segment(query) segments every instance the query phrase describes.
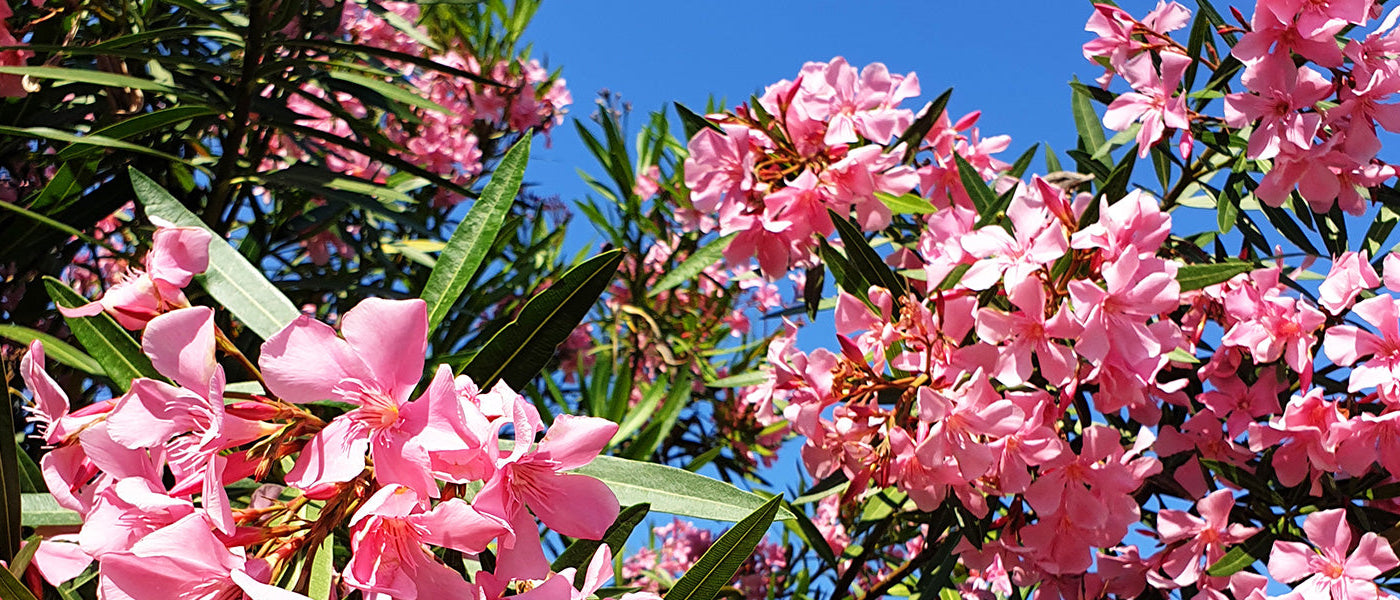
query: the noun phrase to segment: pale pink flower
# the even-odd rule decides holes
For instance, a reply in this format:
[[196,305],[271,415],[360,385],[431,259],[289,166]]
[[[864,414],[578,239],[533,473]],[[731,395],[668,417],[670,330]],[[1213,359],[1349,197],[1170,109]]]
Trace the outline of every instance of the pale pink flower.
[[410,402],[409,397],[424,372],[428,311],[423,300],[398,301],[369,298],[347,312],[341,319],[342,340],[329,326],[303,315],[264,343],[260,363],[270,391],[291,402],[339,400],[358,407],[334,419],[308,443],[287,478],[289,484],[305,489],[321,484],[350,481],[364,470],[366,454],[375,462],[375,478],[383,484],[398,483],[424,497],[437,497],[439,491],[432,475],[430,439],[442,439],[424,433],[455,430],[453,424],[436,421],[436,404],[456,401],[452,385],[437,382],[423,398]]
[[1121,73],[1135,91],[1121,94],[1108,107],[1103,118],[1105,126],[1116,131],[1125,131],[1135,122],[1142,122],[1137,135],[1138,154],[1141,159],[1146,157],[1167,128],[1189,130],[1189,114],[1184,95],[1175,95],[1185,70],[1192,62],[1191,58],[1181,54],[1166,52],[1160,54],[1160,73],[1148,54],[1141,54],[1126,63]]
[[1303,523],[1303,528],[1311,545],[1288,541],[1275,542],[1268,561],[1268,573],[1279,582],[1291,583],[1306,578],[1303,582],[1294,587],[1293,593],[1305,600],[1357,600],[1378,598],[1382,595],[1374,582],[1383,573],[1400,565],[1400,561],[1385,539],[1372,532],[1364,533],[1355,548],[1351,547],[1352,533],[1343,508],[1310,513]]
[[93,316],[106,310],[123,327],[133,330],[140,330],[154,317],[171,309],[189,305],[181,290],[191,282],[194,276],[208,268],[208,252],[213,235],[206,229],[189,227],[161,227],[153,235],[151,248],[144,260],[145,270],[131,270],[123,280],[108,290],[101,299],[76,308],[59,308],[60,312],[69,317]]
[[[362,505],[350,522],[352,556],[342,573],[346,584],[376,598],[380,593],[404,600],[446,597],[473,598],[478,595],[475,588],[449,567],[437,561],[425,544],[453,549],[469,554],[481,553],[495,538],[511,534],[504,521],[478,511],[460,498],[439,503],[430,510],[424,510],[424,499],[406,487],[391,483],[380,489]],[[522,532],[532,537],[534,532]]]
[[1374,289],[1382,284],[1380,278],[1368,260],[1368,253],[1364,250],[1360,252],[1346,252],[1333,260],[1332,266],[1325,280],[1319,287],[1319,304],[1335,315],[1339,315],[1348,308],[1361,291]]
[[113,600],[163,600],[174,598],[193,600],[223,600],[227,598],[250,598],[254,600],[308,600],[305,596],[266,584],[272,572],[263,559],[248,560],[241,548],[229,548],[217,539],[202,515],[194,514],[144,536],[127,551],[108,555],[102,561],[100,589],[104,597]]

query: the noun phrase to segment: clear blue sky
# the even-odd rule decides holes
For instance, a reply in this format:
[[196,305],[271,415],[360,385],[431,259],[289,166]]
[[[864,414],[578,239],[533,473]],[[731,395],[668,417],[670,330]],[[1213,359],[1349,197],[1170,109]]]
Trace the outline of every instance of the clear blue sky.
[[[950,108],[954,115],[981,109],[983,135],[1010,134],[1014,143],[1004,158],[1010,161],[1033,142],[1047,141],[1061,153],[1074,144],[1068,81],[1077,73],[1082,80],[1097,76],[1097,68],[1083,59],[1079,47],[1091,36],[1082,29],[1091,11],[1090,2],[1065,0],[959,1],[672,2],[552,0],[544,2],[525,38],[534,44],[534,55],[562,68],[575,99],[571,117],[587,119],[599,89],[621,93],[637,114],[632,123],[643,123],[647,113],[679,101],[700,110],[711,95],[735,105],[770,83],[794,76],[805,61],[827,61],[840,54],[856,67],[883,61],[893,73],[917,72],[924,92],[920,99],[905,102],[915,110],[950,86],[955,89]],[[526,178],[569,202],[588,193],[574,168],[597,171],[568,123],[553,134],[553,149],[538,147]],[[1139,17],[1154,5],[1140,0],[1121,3]]]

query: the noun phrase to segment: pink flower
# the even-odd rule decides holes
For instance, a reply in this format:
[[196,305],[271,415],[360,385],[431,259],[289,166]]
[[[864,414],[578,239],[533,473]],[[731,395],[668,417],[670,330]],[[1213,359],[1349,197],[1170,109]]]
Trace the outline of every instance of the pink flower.
[[69,317],[95,316],[105,310],[126,329],[140,330],[154,317],[171,309],[189,305],[181,290],[197,275],[208,268],[208,251],[213,235],[203,228],[177,227],[162,227],[154,234],[151,248],[144,260],[145,271],[133,270],[120,282],[109,289],[101,299],[76,308],[60,308],[61,313]]
[[1254,93],[1243,92],[1227,95],[1225,106],[1226,121],[1232,127],[1241,128],[1258,121],[1249,139],[1248,156],[1252,158],[1268,159],[1278,155],[1282,144],[1286,143],[1298,149],[1309,148],[1321,124],[1321,116],[1315,112],[1303,113],[1328,96],[1332,89],[1332,83],[1315,71],[1306,67],[1294,67],[1291,61],[1270,61],[1258,70],[1258,76],[1245,82]]
[[128,551],[109,555],[102,561],[100,590],[106,599],[161,600],[172,598],[195,600],[223,600],[227,598],[251,598],[255,600],[308,600],[305,596],[266,584],[271,574],[269,566],[262,559],[248,560],[241,548],[230,549],[217,539],[202,516],[195,513],[143,537]]
[[257,438],[264,432],[259,424],[225,414],[223,398],[225,380],[222,368],[215,361],[215,337],[212,308],[190,307],[161,315],[151,320],[143,337],[143,349],[159,372],[169,376],[184,388],[145,378],[133,382],[130,391],[119,400],[106,419],[107,431],[112,440],[130,449],[162,448],[176,478],[175,490],[200,488],[205,512],[220,531],[226,534],[233,532],[233,519],[223,482],[231,457],[222,456],[221,451]]
[[1324,342],[1324,351],[1330,360],[1341,366],[1352,366],[1363,357],[1372,357],[1362,364],[1352,368],[1349,378],[1348,391],[1355,392],[1372,387],[1378,388],[1383,396],[1393,401],[1400,401],[1400,300],[1390,295],[1380,295],[1357,303],[1352,312],[1378,329],[1379,335],[1361,329],[1351,325],[1339,325],[1328,329]]
[[1400,565],[1400,561],[1385,540],[1372,532],[1364,533],[1355,549],[1351,548],[1352,534],[1343,508],[1312,513],[1304,520],[1303,529],[1311,546],[1299,542],[1281,541],[1275,542],[1268,561],[1268,573],[1278,581],[1290,583],[1307,578],[1293,589],[1303,600],[1367,600],[1380,597],[1381,593],[1374,582],[1383,573]]
[[329,326],[303,315],[264,343],[260,362],[270,391],[291,402],[337,400],[356,405],[354,409],[334,419],[309,442],[287,478],[289,484],[305,489],[325,483],[350,481],[364,470],[366,454],[375,462],[375,478],[383,484],[397,483],[409,488],[422,497],[438,497],[438,490],[432,474],[431,439],[441,439],[462,428],[435,418],[451,411],[439,410],[439,403],[455,401],[455,389],[450,383],[450,372],[440,371],[425,397],[410,403],[409,398],[424,370],[428,313],[423,300],[398,301],[369,298],[346,313],[341,320],[342,340]]
[[501,551],[502,559],[496,574],[503,577],[540,580],[548,573],[548,566],[544,559],[527,507],[550,529],[560,534],[575,538],[600,539],[618,515],[620,506],[613,492],[596,478],[565,472],[588,464],[604,449],[617,430],[617,424],[602,418],[559,415],[536,447],[530,447],[536,429],[519,406],[527,403],[517,395],[514,421],[516,444],[510,455],[496,458],[497,470],[478,493],[474,505],[483,512],[508,521],[518,534],[514,542]]
[[1166,128],[1189,130],[1189,115],[1184,96],[1175,95],[1185,70],[1192,62],[1191,58],[1181,54],[1165,52],[1160,55],[1160,74],[1148,54],[1141,54],[1126,63],[1121,73],[1136,91],[1122,94],[1109,105],[1103,118],[1104,124],[1115,131],[1126,131],[1134,122],[1142,121],[1137,136],[1139,158],[1145,158],[1163,134]]
[[688,143],[689,156],[685,162],[685,184],[692,192],[692,202],[695,208],[704,214],[716,211],[722,201],[741,202],[754,185],[753,167],[757,156],[750,148],[757,138],[749,134],[750,130],[741,126],[723,125],[723,134],[710,129],[702,129]]
[[1335,259],[1325,281],[1319,287],[1319,304],[1335,315],[1341,314],[1355,299],[1361,291],[1374,289],[1382,284],[1379,276],[1369,262],[1367,251],[1357,252],[1346,252]]
[[1157,530],[1162,543],[1168,546],[1166,555],[1162,560],[1162,568],[1172,579],[1175,584],[1183,586],[1196,582],[1203,574],[1206,567],[1213,564],[1225,555],[1228,546],[1240,543],[1257,532],[1258,528],[1231,523],[1229,516],[1235,500],[1230,490],[1217,490],[1195,504],[1201,517],[1195,517],[1184,511],[1164,509],[1158,512]]
[[[511,537],[505,521],[478,511],[461,499],[448,500],[427,511],[423,511],[422,498],[406,487],[391,484],[382,488],[362,505],[351,521],[353,554],[343,573],[345,583],[373,598],[381,594],[404,600],[447,597],[474,598],[478,596],[476,589],[453,570],[435,559],[425,544],[455,549],[468,554],[479,554],[498,536]],[[533,537],[533,532],[522,532]]]

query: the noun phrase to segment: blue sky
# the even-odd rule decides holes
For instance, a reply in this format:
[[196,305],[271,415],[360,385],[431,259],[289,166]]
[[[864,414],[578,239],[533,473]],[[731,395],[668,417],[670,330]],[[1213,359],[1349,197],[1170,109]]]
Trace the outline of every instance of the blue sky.
[[[1032,143],[1046,141],[1061,152],[1075,143],[1068,82],[1075,73],[1084,80],[1097,76],[1097,68],[1083,59],[1079,46],[1091,36],[1082,29],[1091,11],[1090,2],[1070,1],[955,2],[917,1],[861,2],[649,2],[616,0],[587,2],[545,1],[525,37],[534,44],[534,55],[562,68],[575,99],[571,117],[588,118],[600,88],[621,94],[638,115],[631,122],[641,124],[648,113],[678,101],[700,110],[711,95],[736,105],[771,82],[794,77],[805,61],[827,61],[838,54],[857,66],[883,61],[893,73],[917,72],[924,92],[920,99],[905,102],[915,110],[950,86],[955,89],[949,109],[956,115],[982,109],[982,135],[1010,134],[1014,142],[1003,158],[1011,160]],[[537,148],[526,178],[569,202],[588,193],[575,168],[597,171],[568,123],[553,134],[553,149]],[[1147,2],[1124,2],[1124,7],[1139,15],[1152,7]]]

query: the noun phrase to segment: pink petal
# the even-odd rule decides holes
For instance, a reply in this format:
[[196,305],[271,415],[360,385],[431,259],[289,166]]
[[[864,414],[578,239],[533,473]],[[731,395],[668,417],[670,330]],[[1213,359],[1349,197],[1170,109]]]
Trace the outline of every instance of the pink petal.
[[263,344],[259,362],[270,391],[285,400],[292,402],[307,402],[336,398],[334,390],[344,379],[353,378],[368,382],[376,381],[372,372],[344,340],[340,339],[330,326],[303,315],[298,318]]
[[310,600],[307,596],[257,581],[242,570],[233,570],[229,575],[231,580],[252,600]]
[[75,542],[76,535],[68,534],[45,538],[40,544],[32,558],[32,564],[50,585],[56,586],[80,576],[94,560]]
[[178,434],[194,430],[196,423],[191,417],[202,408],[208,408],[209,401],[189,390],[150,379],[138,379],[133,382],[130,390],[118,402],[106,419],[107,432],[111,439],[128,448],[149,448],[162,445]]
[[142,337],[142,349],[150,358],[156,370],[188,388],[195,390],[206,390],[215,367],[215,339],[212,309],[200,306],[181,309],[160,315],[149,322]]
[[365,469],[365,457],[369,449],[369,440],[363,428],[344,416],[333,420],[304,446],[296,464],[286,477],[287,483],[303,490],[322,483],[351,481]]
[[1276,580],[1287,583],[1301,579],[1313,573],[1309,564],[1309,558],[1317,555],[1307,545],[1297,542],[1276,541],[1274,545],[1267,564],[1269,574]]
[[1357,548],[1345,561],[1344,572],[1346,576],[1366,580],[1377,580],[1383,572],[1388,571],[1400,565],[1400,561],[1387,541],[1381,538],[1374,533],[1368,532],[1362,536]]
[[425,359],[427,328],[427,309],[424,300],[389,300],[377,298],[368,298],[346,313],[340,322],[341,331],[349,345],[374,374],[374,379],[393,399],[406,400],[422,376]]
[[1303,528],[1309,541],[1323,550],[1331,549],[1336,551],[1339,555],[1345,555],[1348,551],[1352,537],[1350,527],[1346,520],[1344,509],[1332,509],[1311,514],[1304,521]]
[[503,519],[481,513],[461,499],[453,499],[439,504],[428,513],[412,516],[410,520],[426,529],[422,539],[426,543],[436,546],[447,547],[471,554],[476,554],[487,548],[490,543],[509,531],[509,526]]
[[207,270],[209,262],[209,251],[212,235],[207,229],[191,227],[180,227],[176,228],[159,228],[154,235],[152,248],[145,260],[148,271],[152,278],[160,280],[180,288],[187,286],[195,274],[201,273]]
[[618,424],[603,418],[569,415],[565,414],[557,417],[539,444],[539,451],[558,463],[556,469],[560,471],[576,469],[588,464],[602,452],[618,429]]
[[600,480],[582,475],[566,474],[532,476],[531,484],[522,490],[526,502],[543,523],[552,530],[570,537],[596,540],[601,538],[620,513],[620,506],[613,492]]

